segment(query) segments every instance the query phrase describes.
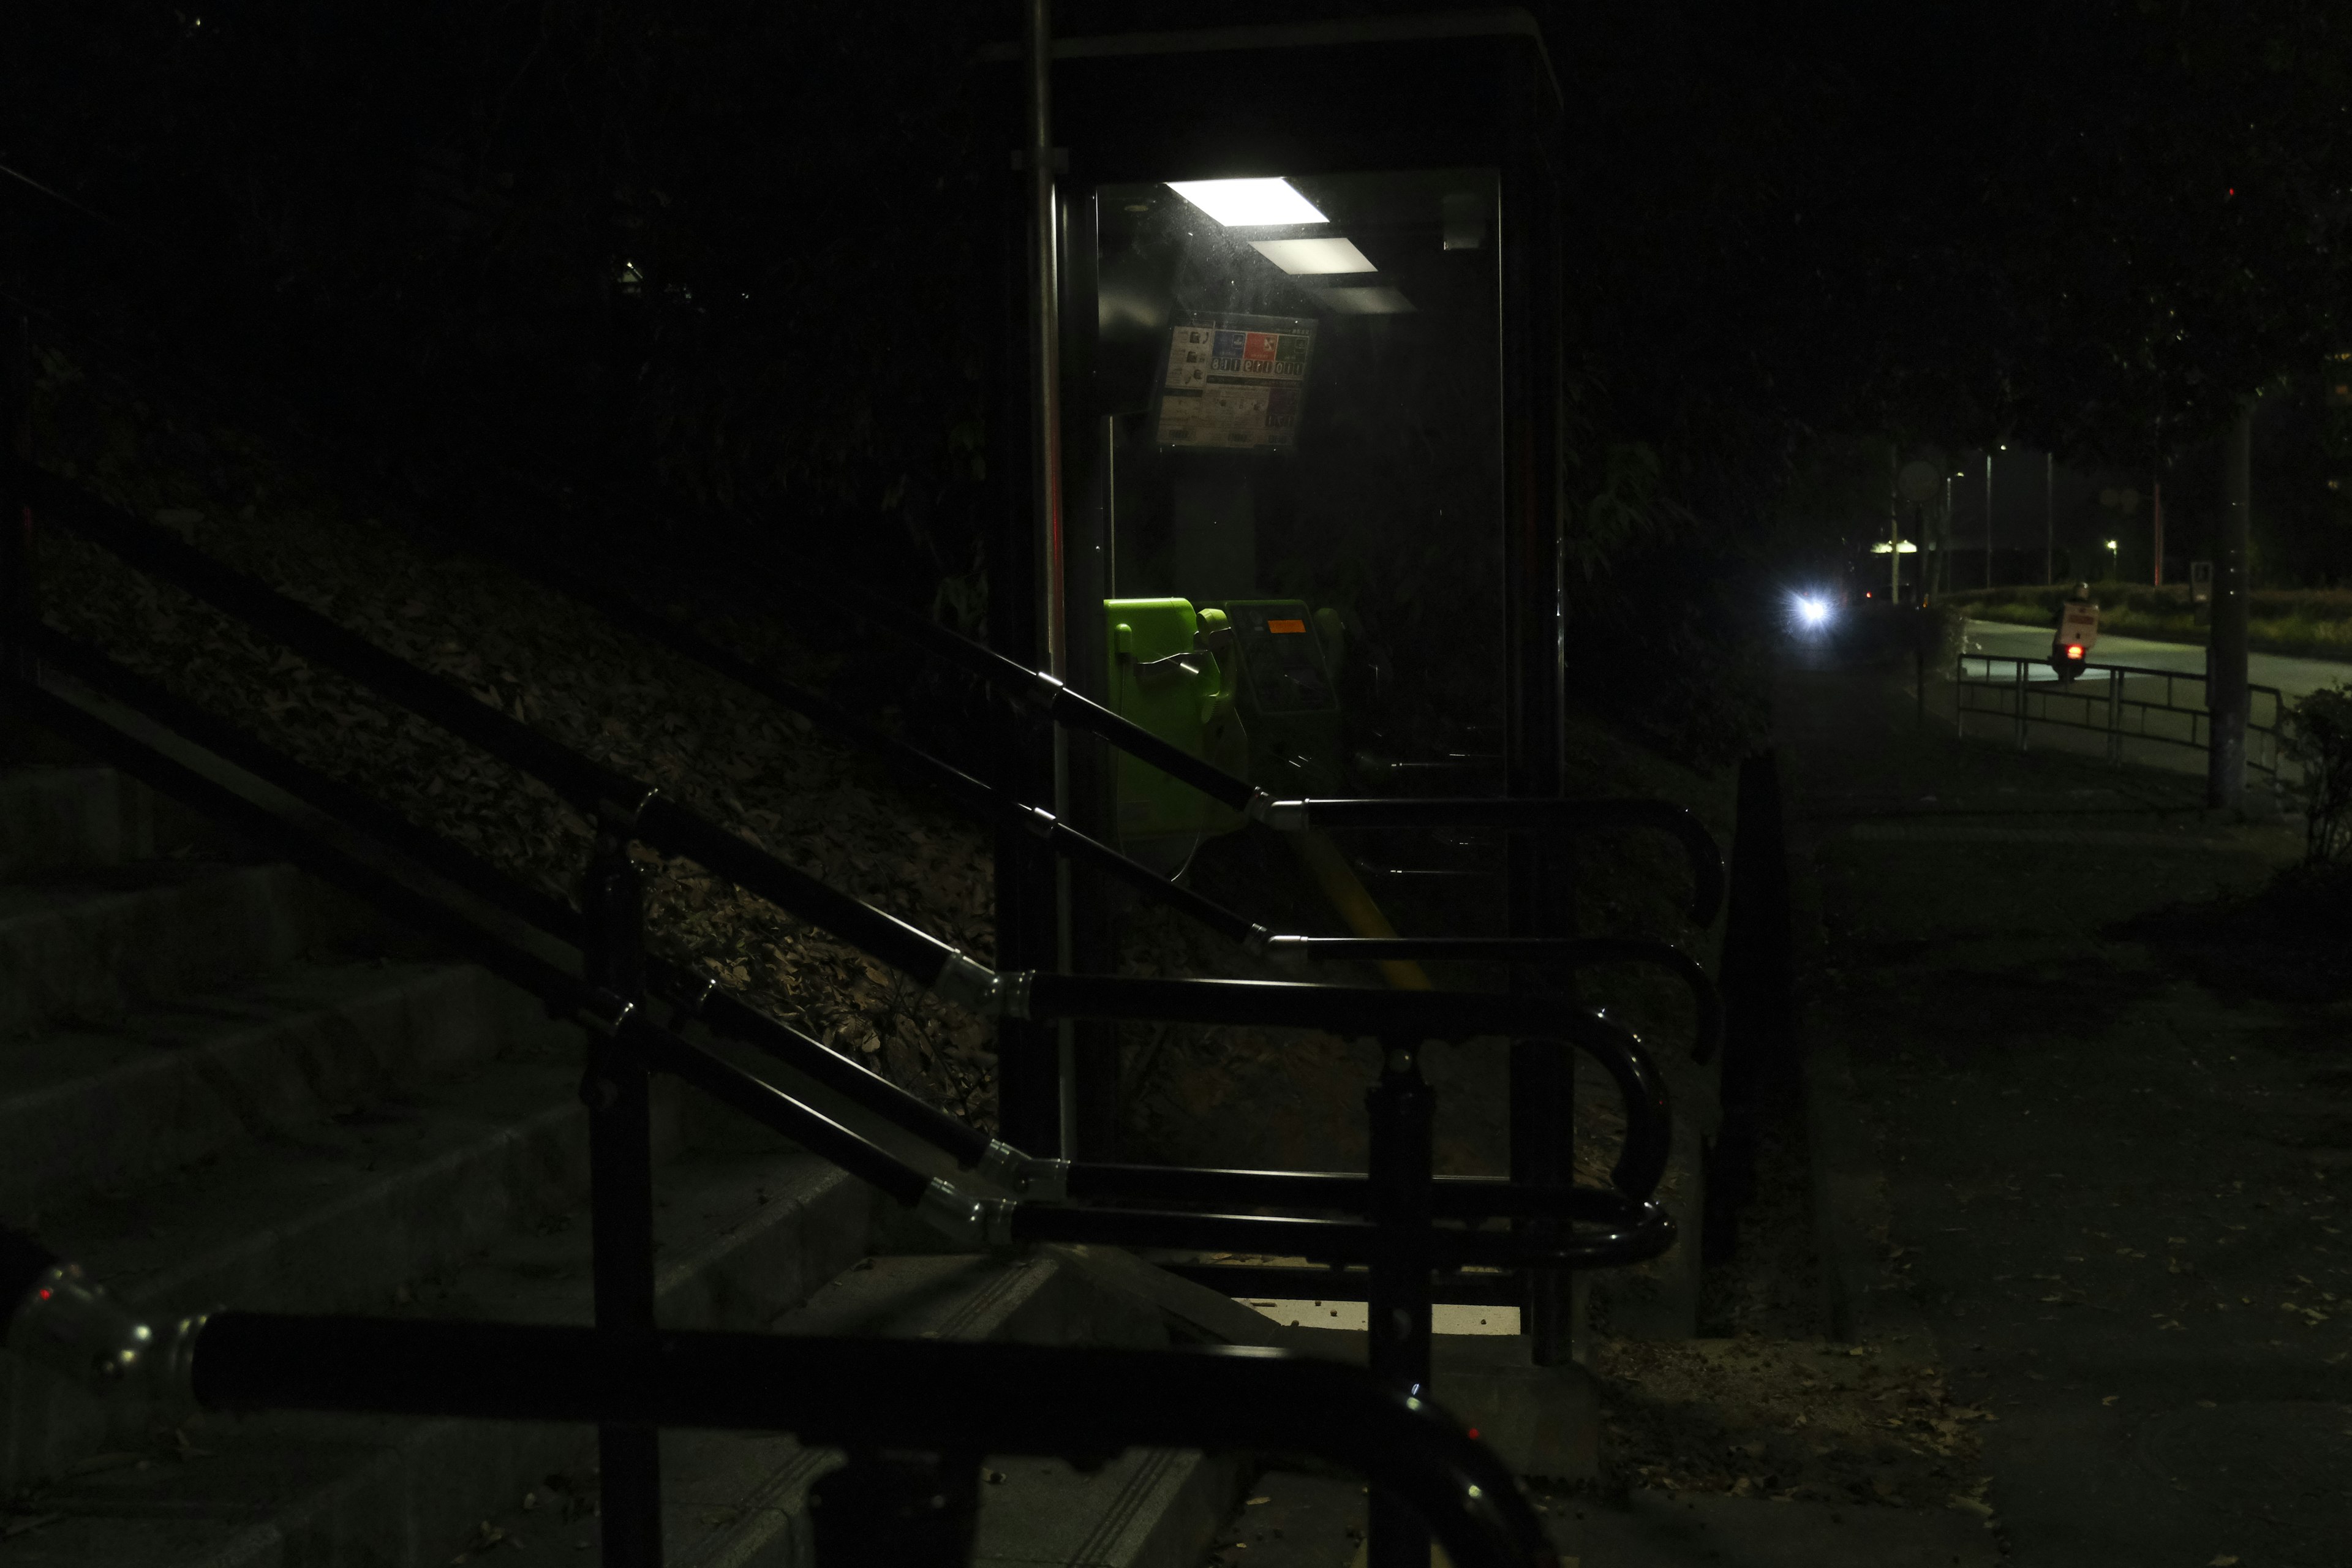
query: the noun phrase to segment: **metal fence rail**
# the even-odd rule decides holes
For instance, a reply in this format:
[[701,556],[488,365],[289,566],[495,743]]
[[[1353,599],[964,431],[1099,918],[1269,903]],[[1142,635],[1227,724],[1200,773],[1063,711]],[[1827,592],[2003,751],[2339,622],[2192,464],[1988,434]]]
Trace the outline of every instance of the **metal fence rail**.
[[[2210,748],[2210,711],[2202,700],[2207,678],[2200,673],[2124,666],[2089,664],[2073,681],[2033,680],[2032,669],[2048,665],[2046,659],[2008,655],[1960,654],[1955,666],[1956,732],[1964,736],[1970,714],[2011,720],[2017,749],[2026,750],[2030,725],[2042,724],[2105,733],[2108,760],[2121,762],[2126,741],[2140,740],[2203,750]],[[2250,683],[2246,746],[2247,767],[2277,776],[2280,760],[2279,726],[2284,705],[2278,689]],[[2200,688],[2194,706],[2179,700],[2184,682]],[[1982,674],[1971,676],[1970,666],[1982,666]]]

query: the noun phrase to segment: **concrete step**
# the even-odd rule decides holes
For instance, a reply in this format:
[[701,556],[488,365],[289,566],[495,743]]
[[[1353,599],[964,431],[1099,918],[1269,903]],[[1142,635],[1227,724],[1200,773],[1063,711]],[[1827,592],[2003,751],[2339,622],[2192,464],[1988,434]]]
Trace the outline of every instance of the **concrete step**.
[[[541,1223],[584,1201],[586,1128],[571,1066],[551,1060],[497,1062],[468,1079],[412,1088],[352,1109],[350,1114],[230,1151],[136,1189],[92,1192],[58,1205],[42,1216],[40,1236],[59,1253],[78,1258],[135,1310],[160,1318],[228,1304],[299,1312],[362,1310],[386,1300],[404,1285],[479,1252],[508,1231]],[[121,1412],[12,1358],[0,1364],[0,1403],[9,1425],[0,1444],[0,1489],[28,1487],[119,1439]]]
[[[10,1565],[104,1562],[130,1568],[292,1568],[296,1564],[437,1565],[450,1561],[479,1521],[515,1509],[538,1524],[560,1517],[562,1498],[546,1486],[548,1475],[581,1471],[593,1438],[572,1426],[264,1414],[242,1418],[200,1417],[165,1442],[127,1440],[21,1504],[49,1522],[8,1542]],[[866,1190],[835,1169],[803,1153],[770,1148],[757,1152],[688,1153],[659,1172],[657,1307],[663,1321],[675,1326],[751,1328],[788,1309],[863,1250],[872,1202]],[[592,1317],[586,1215],[578,1214],[505,1237],[484,1253],[369,1308],[402,1315],[477,1315],[505,1321],[584,1323]],[[545,1514],[517,1510],[527,1491],[551,1500]]]
[[221,993],[140,1008],[115,1024],[63,1027],[0,1044],[0,1211],[20,1225],[100,1185],[125,1190],[256,1138],[287,1135],[383,1097],[407,1080],[482,1068],[516,1041],[561,1040],[535,1001],[473,965],[356,961],[299,964]]
[[152,835],[136,814],[151,798],[110,768],[98,766],[16,768],[0,773],[0,879],[70,867],[111,866],[152,856]]
[[184,806],[110,767],[80,759],[0,768],[0,880],[60,868],[115,866],[191,850],[218,856],[228,841],[227,836]]
[[[787,1333],[1165,1347],[1170,1331],[1155,1303],[1131,1290],[1105,1287],[1102,1271],[1067,1248],[1045,1247],[1012,1259],[956,1253],[880,1257],[861,1260],[772,1327]],[[975,1564],[1083,1564],[1089,1568],[1192,1568],[1236,1495],[1241,1470],[1233,1459],[1187,1451],[1138,1448],[1087,1474],[1059,1461],[1017,1457],[990,1460]],[[840,1453],[773,1434],[672,1432],[663,1434],[666,1562],[673,1568],[805,1568],[814,1561],[806,1507],[810,1485],[843,1461]],[[524,1508],[520,1498],[449,1542],[453,1554],[467,1542],[555,1549],[582,1565],[602,1562],[598,1521],[579,1500],[593,1495],[593,1447],[583,1446],[569,1469],[550,1472]]]
[[278,969],[301,954],[313,940],[314,889],[295,868],[280,865],[231,866],[162,861],[126,866],[76,868],[0,885],[0,1037],[66,1020],[119,1020],[143,1005],[224,986]]

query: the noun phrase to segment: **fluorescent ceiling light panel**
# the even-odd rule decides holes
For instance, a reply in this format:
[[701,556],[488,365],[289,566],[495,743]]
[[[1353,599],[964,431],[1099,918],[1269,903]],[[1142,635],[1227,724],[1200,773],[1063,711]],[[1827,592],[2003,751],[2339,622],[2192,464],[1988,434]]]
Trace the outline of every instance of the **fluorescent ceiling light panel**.
[[1286,273],[1294,275],[1315,275],[1370,273],[1378,269],[1349,239],[1339,237],[1251,240],[1252,247]]
[[1315,297],[1318,304],[1337,313],[1374,315],[1410,313],[1416,309],[1398,289],[1384,287],[1345,287],[1319,290]]
[[1283,179],[1276,177],[1169,183],[1171,188],[1223,226],[1251,226],[1324,223],[1329,220]]

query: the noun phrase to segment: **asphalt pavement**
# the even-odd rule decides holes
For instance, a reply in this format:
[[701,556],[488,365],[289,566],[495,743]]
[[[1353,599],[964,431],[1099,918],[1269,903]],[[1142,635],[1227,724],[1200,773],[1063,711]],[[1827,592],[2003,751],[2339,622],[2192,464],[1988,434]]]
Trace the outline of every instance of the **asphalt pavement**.
[[1837,1171],[1816,1231],[1851,1333],[1863,1340],[1927,1340],[1960,1397],[1994,1413],[1982,1431],[1994,1524],[2016,1568],[2345,1568],[2352,1558],[2352,956],[2299,994],[2168,931],[2195,931],[2200,901],[2262,888],[2299,847],[2293,828],[2207,813],[2195,778],[1953,736],[1944,724],[1917,725],[1895,672],[1821,668],[1787,673],[1779,709],[1801,957],[1804,1041],[1817,1079],[1815,1150],[1843,1149],[1862,1168]]

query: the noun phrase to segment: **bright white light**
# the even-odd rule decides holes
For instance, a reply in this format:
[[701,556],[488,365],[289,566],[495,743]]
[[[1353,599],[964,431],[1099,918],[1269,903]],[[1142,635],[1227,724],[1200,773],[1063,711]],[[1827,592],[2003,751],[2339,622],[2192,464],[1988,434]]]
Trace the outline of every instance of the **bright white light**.
[[[1874,544],[1871,547],[1874,553],[1888,553],[1898,552],[1897,549],[1883,542]],[[1899,545],[1899,553],[1916,553],[1919,546],[1915,542],[1906,541]]]
[[1796,601],[1796,607],[1801,622],[1807,626],[1818,626],[1823,624],[1829,616],[1830,607],[1825,600],[1812,596],[1800,596]]
[[1168,183],[1171,188],[1223,226],[1240,226],[1322,223],[1329,220],[1280,177]]
[[1250,241],[1253,247],[1286,273],[1297,276],[1375,272],[1373,264],[1349,240],[1342,237]]

